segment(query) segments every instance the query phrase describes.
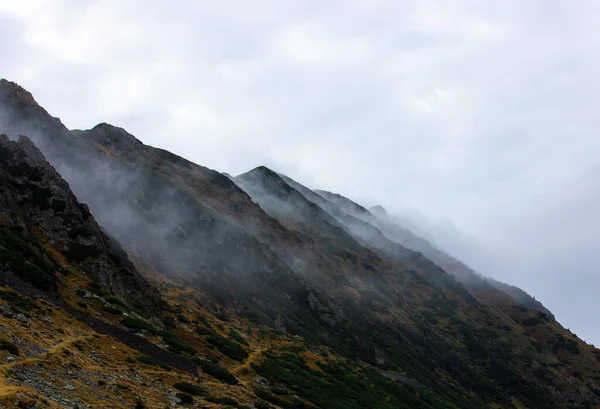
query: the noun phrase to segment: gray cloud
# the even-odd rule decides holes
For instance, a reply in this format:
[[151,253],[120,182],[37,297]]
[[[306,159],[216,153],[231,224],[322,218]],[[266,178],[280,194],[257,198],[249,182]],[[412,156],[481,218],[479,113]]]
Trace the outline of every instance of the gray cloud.
[[[201,164],[236,175],[263,163],[307,185],[337,191],[368,205],[381,204],[398,214],[414,208],[435,220],[453,220],[456,227],[440,229],[438,223],[423,221],[438,239],[484,273],[523,287],[552,309],[559,320],[590,341],[600,342],[600,333],[592,319],[600,305],[594,298],[600,264],[592,255],[599,254],[597,205],[600,197],[596,184],[600,149],[600,119],[595,111],[600,102],[599,61],[600,42],[599,11],[595,1],[508,1],[500,2],[355,0],[323,2],[233,1],[181,1],[176,8],[159,1],[126,1],[79,2],[74,0],[13,2],[0,0],[0,50],[4,75],[28,88],[42,105],[71,128],[87,128],[104,121],[123,127],[147,143],[165,148]],[[449,240],[448,229],[464,231],[477,245],[474,251],[469,239]]]

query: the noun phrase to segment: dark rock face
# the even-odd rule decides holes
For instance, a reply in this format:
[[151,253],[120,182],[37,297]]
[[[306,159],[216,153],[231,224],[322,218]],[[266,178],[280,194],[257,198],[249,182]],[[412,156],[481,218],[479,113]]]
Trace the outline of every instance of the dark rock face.
[[242,300],[248,314],[261,309],[261,319],[270,324],[281,314],[291,319],[306,301],[307,285],[289,266],[278,250],[282,248],[297,248],[300,244],[299,238],[270,217],[225,175],[190,162],[168,152],[145,145],[121,128],[102,123],[86,131],[70,131],[38,105],[30,95],[16,84],[5,81],[0,84],[0,106],[5,114],[0,120],[0,128],[13,135],[28,132],[32,139],[52,164],[68,182],[74,193],[89,206],[97,221],[132,254],[150,264],[163,273],[186,278],[219,302],[234,304]]
[[[2,139],[2,220],[8,231],[1,231],[0,240],[28,250],[36,267],[17,265],[26,279],[39,270],[51,273],[42,283],[56,285],[59,262],[43,251],[42,237],[67,259],[119,295],[145,303],[152,291],[131,265],[117,243],[102,232],[91,215],[133,256],[166,275],[185,278],[188,283],[200,289],[209,301],[256,323],[303,337],[308,343],[323,345],[344,356],[402,374],[397,380],[408,384],[412,382],[439,407],[479,408],[494,403],[507,408],[515,398],[528,407],[593,407],[593,384],[570,369],[584,364],[586,377],[600,372],[589,348],[553,321],[513,302],[507,295],[480,279],[477,285],[463,279],[476,274],[447,255],[441,254],[423,239],[372,214],[369,210],[339,195],[309,189],[262,166],[236,178],[210,170],[165,151],[147,146],[124,130],[104,123],[85,131],[70,131],[35,103],[31,95],[16,85],[2,80],[0,84],[0,130],[13,135],[28,134],[50,163],[50,167],[27,138],[15,143]],[[586,359],[565,349],[565,344],[572,351],[585,351]],[[13,267],[13,258],[7,257],[4,267]],[[89,208],[76,201],[68,186]],[[58,176],[54,166],[70,186]]]
[[[55,283],[57,271],[63,268],[47,248],[53,248],[70,264],[87,273],[93,280],[109,290],[113,294],[127,300],[137,307],[154,312],[159,304],[159,296],[146,281],[142,278],[124,253],[118,251],[118,244],[101,231],[87,207],[79,202],[70,190],[68,185],[45,159],[29,138],[22,136],[15,142],[9,140],[6,135],[0,135],[0,226],[12,240],[5,238],[3,248],[14,253],[19,248],[40,260],[32,264],[28,279],[42,285],[46,281]],[[16,266],[15,262],[9,261],[7,267]],[[21,245],[16,246],[15,241]]]

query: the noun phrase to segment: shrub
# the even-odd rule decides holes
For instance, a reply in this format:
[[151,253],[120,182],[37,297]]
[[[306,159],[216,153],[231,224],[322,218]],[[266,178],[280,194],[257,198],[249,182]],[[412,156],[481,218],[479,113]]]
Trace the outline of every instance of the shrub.
[[178,382],[173,385],[176,389],[182,392],[197,396],[206,396],[208,392],[207,389],[200,385],[195,385],[185,382]]
[[151,332],[155,332],[156,331],[154,327],[149,323],[146,321],[142,319],[129,317],[127,317],[121,320],[121,324],[128,328],[136,330],[146,330]]
[[118,298],[113,296],[110,296],[105,298],[105,300],[111,304],[120,306],[124,308],[127,308],[127,306],[122,300]]
[[248,342],[236,331],[232,329],[231,329],[229,333],[228,334],[229,337],[235,341],[243,345],[248,345]]
[[35,302],[31,298],[22,296],[13,291],[4,291],[0,290],[0,298],[1,298],[8,302],[13,309],[19,311],[30,311],[36,308]]
[[183,323],[186,324],[190,323],[190,320],[182,314],[178,314],[177,317],[178,320]]
[[114,307],[110,305],[103,305],[102,308],[102,310],[111,314],[117,315],[121,315],[123,312],[122,310],[116,307]]
[[204,372],[213,377],[221,381],[230,385],[236,385],[239,383],[236,377],[230,372],[226,369],[217,364],[207,360],[197,359],[195,361],[201,368]]
[[171,371],[172,369],[171,367],[150,357],[145,355],[142,355],[135,358],[142,363],[148,365],[155,366],[159,366],[163,369],[167,371]]
[[157,366],[159,365],[159,362],[154,359],[150,357],[145,355],[142,355],[135,358],[140,362],[148,365]]
[[163,320],[164,325],[170,328],[175,328],[177,327],[177,323],[175,319],[171,316],[166,316]]
[[261,400],[254,402],[255,409],[274,409],[274,407],[266,402]]
[[0,350],[5,350],[9,352],[10,354],[19,356],[19,351],[18,347],[14,343],[7,341],[0,341]]
[[216,397],[210,396],[206,398],[207,401],[212,402],[218,404],[236,406],[238,405],[238,402],[234,399],[227,396],[220,397]]
[[181,393],[176,393],[176,396],[181,400],[182,404],[192,404],[194,401],[193,397],[190,395],[186,393],[183,393],[179,392]]
[[195,355],[196,351],[193,347],[182,340],[176,335],[172,333],[162,331],[159,335],[163,338],[164,342],[168,345],[170,350],[176,353],[184,352]]
[[288,404],[287,400],[285,400],[279,397],[272,394],[268,391],[264,389],[255,389],[254,392],[256,396],[264,400],[265,401],[272,403],[276,405],[286,407]]
[[[278,396],[265,389],[255,389],[254,392],[257,397],[272,404],[286,408],[294,408],[307,407],[302,400],[306,400],[319,407],[333,409],[358,409],[367,408],[390,409],[409,407],[422,408],[431,407],[424,404],[419,398],[415,397],[415,392],[403,385],[396,384],[373,369],[360,367],[355,364],[339,362],[320,365],[323,372],[313,370],[306,366],[303,358],[296,354],[274,355],[266,352],[264,361],[252,366],[258,374],[268,379],[273,384],[292,390],[301,400],[294,399],[289,396]],[[446,408],[451,406],[436,404],[435,408]]]
[[204,335],[208,335],[207,342],[212,345],[213,345],[222,353],[228,356],[233,359],[242,361],[241,360],[245,359],[248,355],[244,348],[239,344],[228,339],[222,336],[211,329],[204,327],[200,326],[196,329],[199,334]]

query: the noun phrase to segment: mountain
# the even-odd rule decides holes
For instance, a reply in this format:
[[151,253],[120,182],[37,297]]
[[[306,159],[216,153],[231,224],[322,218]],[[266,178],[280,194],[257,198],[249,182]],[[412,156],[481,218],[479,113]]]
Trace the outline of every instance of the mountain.
[[560,326],[546,309],[519,299],[519,289],[495,285],[390,218],[383,209],[367,209],[340,195],[314,190],[263,166],[233,178],[159,149],[147,146],[123,129],[103,123],[87,130],[70,130],[36,103],[32,95],[16,84],[0,80],[0,131],[17,141],[1,138],[2,182],[0,202],[2,234],[0,308],[0,360],[8,363],[1,366],[0,404],[9,407],[175,407],[192,402],[205,407],[308,408],[592,408],[600,406],[600,352]]
[[489,293],[490,285],[511,297],[520,304],[537,310],[549,316],[553,317],[552,313],[538,301],[522,290],[518,288],[481,275],[460,261],[439,249],[429,241],[415,234],[410,230],[403,227],[397,219],[390,217],[383,207],[377,206],[370,211],[347,198],[327,191],[317,190],[316,192],[323,197],[336,203],[348,213],[365,221],[381,229],[384,234],[405,247],[422,253],[453,276],[472,291],[476,292],[484,288],[486,290],[479,295]]
[[66,183],[45,159],[41,153],[27,137],[22,136],[13,143],[3,133],[0,137],[0,185],[2,201],[0,208],[2,223],[1,241],[3,270],[16,274],[40,288],[57,292],[60,286],[61,276],[70,273],[64,266],[64,262],[78,270],[84,271],[91,280],[114,295],[127,301],[137,308],[150,312],[156,312],[162,304],[159,295],[134,266],[118,243],[102,231],[86,206],[78,202]]

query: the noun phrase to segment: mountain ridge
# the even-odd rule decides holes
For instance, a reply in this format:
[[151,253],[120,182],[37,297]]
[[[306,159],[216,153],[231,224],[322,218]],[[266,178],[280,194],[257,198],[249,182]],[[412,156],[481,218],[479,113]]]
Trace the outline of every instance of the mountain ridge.
[[[226,404],[225,396],[235,396],[235,404],[259,407],[386,408],[399,407],[446,408],[596,407],[600,392],[594,383],[600,376],[600,353],[560,326],[550,315],[516,303],[512,297],[485,282],[465,286],[451,272],[476,273],[450,256],[441,254],[429,243],[382,219],[341,195],[312,190],[263,166],[233,179],[157,148],[147,146],[123,129],[102,123],[88,130],[70,131],[38,105],[29,93],[3,80],[0,84],[0,132],[32,135],[31,139],[70,186],[78,200],[88,203],[93,216],[123,247],[141,275],[167,302],[160,313],[119,310],[93,286],[87,288],[80,271],[66,277],[60,297],[75,308],[82,302],[109,324],[144,335],[153,344],[196,361],[204,369],[197,380],[179,372],[196,390],[203,405]],[[134,382],[127,373],[128,388],[148,395],[147,407],[158,407],[175,392],[163,381],[154,380],[160,393]],[[99,373],[75,350],[76,362],[96,378],[111,379],[120,364],[106,356],[109,373]],[[45,342],[31,337],[14,316],[0,319],[0,325],[13,325],[15,336],[47,349]],[[8,376],[8,381],[30,394],[48,394],[46,389]],[[17,360],[18,375],[29,379],[42,369]],[[68,320],[67,333],[90,334],[90,330]],[[148,365],[129,355],[133,376]],[[91,335],[87,341],[95,350],[104,351],[106,346]],[[103,392],[97,385],[81,385],[95,397]],[[48,328],[39,315],[30,314],[33,325]],[[135,395],[116,387],[133,408]],[[0,304],[19,308],[2,295]],[[26,184],[35,182],[35,173],[23,177]],[[10,187],[4,195],[13,197],[19,190]],[[47,223],[52,217],[36,218],[37,225]],[[165,369],[158,374],[165,379],[174,379]],[[114,397],[106,397],[114,407],[122,407]],[[70,397],[83,401],[85,397],[75,392]],[[422,251],[407,246],[423,243]],[[52,307],[56,317],[66,311]],[[120,353],[132,354],[117,343]],[[214,383],[215,375],[228,381]],[[219,369],[206,363],[208,356]]]

